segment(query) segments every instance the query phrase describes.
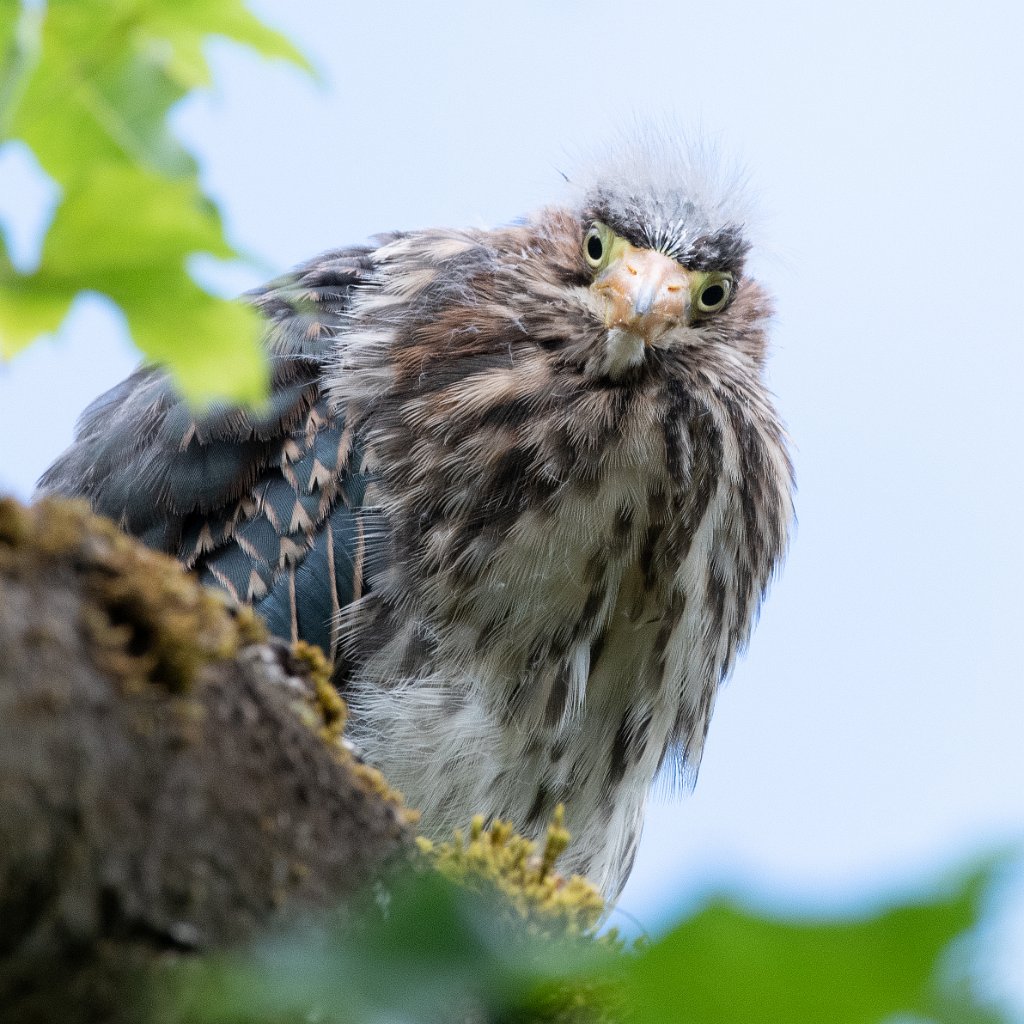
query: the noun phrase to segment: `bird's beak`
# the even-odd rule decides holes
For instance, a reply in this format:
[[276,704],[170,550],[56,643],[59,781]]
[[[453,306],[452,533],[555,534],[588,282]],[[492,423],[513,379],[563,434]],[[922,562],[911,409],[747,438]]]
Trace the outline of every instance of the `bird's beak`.
[[605,309],[605,322],[609,328],[617,327],[640,335],[648,345],[687,315],[690,296],[690,276],[679,263],[662,253],[624,243],[612,262],[595,280],[591,288],[601,296]]

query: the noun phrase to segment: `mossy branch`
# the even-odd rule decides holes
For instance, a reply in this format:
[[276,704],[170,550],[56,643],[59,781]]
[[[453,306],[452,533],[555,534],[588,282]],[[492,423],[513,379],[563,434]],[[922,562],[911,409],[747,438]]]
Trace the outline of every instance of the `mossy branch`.
[[204,950],[243,939],[299,912],[332,908],[388,862],[412,850],[412,816],[376,774],[356,764],[340,739],[345,709],[327,684],[326,665],[318,652],[272,642],[251,612],[234,613],[214,592],[203,589],[172,560],[144,548],[78,504],[45,502],[31,508],[0,500],[0,1018],[21,1021],[128,1020],[141,1010],[125,993],[138,969],[169,952]]
[[592,935],[604,910],[600,896],[584,879],[559,876],[555,863],[569,840],[557,814],[543,846],[527,841],[502,821],[486,829],[481,819],[446,844],[413,843],[416,818],[378,772],[353,757],[343,739],[347,709],[330,682],[330,666],[317,647],[274,641],[251,610],[232,608],[217,592],[200,587],[174,560],[143,547],[79,503],[46,500],[32,507],[0,499],[0,1018],[23,1022],[148,1021],[154,1019],[139,979],[166,957],[220,949],[260,935],[299,915],[327,914],[397,861],[424,866],[477,891],[497,893],[510,923],[525,935],[577,939]]

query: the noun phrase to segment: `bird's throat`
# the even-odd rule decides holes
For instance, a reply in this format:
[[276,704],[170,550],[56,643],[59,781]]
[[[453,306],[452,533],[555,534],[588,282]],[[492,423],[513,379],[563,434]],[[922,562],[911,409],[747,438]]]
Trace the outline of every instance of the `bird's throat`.
[[642,362],[645,356],[646,344],[642,336],[624,328],[614,326],[608,330],[601,364],[599,370],[602,375],[616,379],[622,376],[630,369]]

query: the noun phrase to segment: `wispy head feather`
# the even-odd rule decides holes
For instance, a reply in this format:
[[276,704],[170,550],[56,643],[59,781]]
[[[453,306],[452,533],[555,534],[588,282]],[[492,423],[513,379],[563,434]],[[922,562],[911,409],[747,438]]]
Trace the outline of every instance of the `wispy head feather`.
[[688,265],[703,267],[733,267],[741,263],[750,246],[745,232],[752,211],[745,176],[740,166],[723,162],[707,138],[691,138],[675,124],[639,125],[618,135],[609,146],[591,153],[580,165],[583,171],[568,175],[578,206],[638,245],[658,249]]

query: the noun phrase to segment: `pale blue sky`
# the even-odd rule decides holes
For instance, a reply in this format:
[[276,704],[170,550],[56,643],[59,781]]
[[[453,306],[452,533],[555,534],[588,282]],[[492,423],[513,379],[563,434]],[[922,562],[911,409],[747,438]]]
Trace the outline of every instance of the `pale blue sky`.
[[[1023,266],[1022,9],[1016,2],[685,4],[680,2],[381,3],[261,1],[255,8],[299,42],[325,72],[323,89],[284,66],[269,67],[225,45],[213,47],[218,88],[187,103],[175,116],[176,129],[202,158],[206,185],[223,205],[233,239],[265,261],[265,270],[229,279],[239,289],[322,249],[391,228],[504,222],[560,194],[558,167],[632,117],[669,114],[701,127],[746,164],[762,201],[756,272],[776,293],[779,311],[770,379],[795,441],[800,525],[787,567],[767,603],[749,653],[720,699],[696,792],[685,799],[657,800],[622,908],[648,928],[715,883],[730,883],[768,906],[854,906],[887,886],[912,887],[992,845],[1024,839],[1024,703],[1020,667],[1024,504],[1020,427],[1024,398],[1024,343],[1019,295]],[[135,362],[116,317],[98,300],[84,300],[58,339],[38,345],[0,373],[0,487],[22,495],[70,438],[75,416],[92,396],[119,380]],[[12,211],[29,256],[36,196],[16,154],[0,155],[0,214]],[[1024,959],[1024,883],[1011,912],[996,917],[1005,957]]]

